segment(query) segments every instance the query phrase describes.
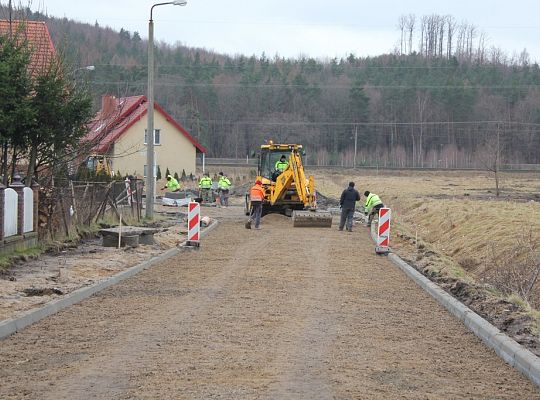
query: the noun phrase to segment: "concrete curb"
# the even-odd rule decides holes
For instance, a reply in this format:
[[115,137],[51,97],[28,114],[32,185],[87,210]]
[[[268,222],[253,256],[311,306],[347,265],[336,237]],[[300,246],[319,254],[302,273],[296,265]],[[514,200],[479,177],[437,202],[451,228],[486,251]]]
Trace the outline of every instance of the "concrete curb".
[[[427,292],[444,307],[461,321],[464,325],[487,345],[491,348],[507,363],[521,372],[535,384],[540,387],[540,358],[522,346],[465,305],[442,289],[442,288],[430,280],[407,263],[394,253],[389,253],[388,258],[419,286]],[[373,228],[371,232],[372,239],[376,242]]]
[[[176,255],[182,251],[178,246],[170,249],[159,255],[99,282],[95,284],[75,290],[62,298],[50,302],[39,308],[33,309],[26,312],[20,317],[5,320],[0,322],[0,340],[20,331],[26,327],[39,321],[85,299],[102,290],[131,277],[146,269],[151,267]],[[205,236],[217,227],[218,221],[214,220],[208,227],[201,232],[201,238]]]

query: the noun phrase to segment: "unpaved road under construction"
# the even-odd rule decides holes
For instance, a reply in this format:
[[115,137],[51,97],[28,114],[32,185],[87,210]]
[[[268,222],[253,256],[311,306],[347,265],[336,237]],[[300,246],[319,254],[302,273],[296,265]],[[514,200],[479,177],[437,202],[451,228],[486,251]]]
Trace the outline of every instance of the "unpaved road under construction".
[[239,208],[219,211],[230,215],[204,241],[200,250],[188,251],[32,326],[0,343],[0,399],[301,399],[476,398],[539,399],[540,390],[501,360],[455,319],[383,257],[376,256],[366,229],[360,227],[353,233],[327,229],[292,228],[290,220],[280,216],[265,216],[261,231],[245,230]]

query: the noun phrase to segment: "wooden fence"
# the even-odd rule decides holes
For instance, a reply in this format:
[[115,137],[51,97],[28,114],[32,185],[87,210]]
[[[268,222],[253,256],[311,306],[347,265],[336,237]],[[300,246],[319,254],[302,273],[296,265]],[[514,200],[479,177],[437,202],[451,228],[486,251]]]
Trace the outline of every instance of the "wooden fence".
[[21,181],[20,177],[16,175],[8,188],[0,184],[0,253],[8,253],[13,251],[36,246],[40,240],[54,240],[66,238],[79,233],[79,229],[84,226],[89,226],[102,219],[109,217],[116,219],[120,217],[140,220],[142,213],[142,203],[143,181],[139,179],[128,179],[124,181],[100,182],[56,181],[52,180],[43,182],[39,185],[35,184],[30,188],[25,186]]
[[105,218],[119,219],[121,213],[124,219],[128,218],[140,220],[142,213],[142,203],[143,181],[139,179],[128,179],[124,181],[100,182],[72,181],[56,181],[54,185],[50,184],[42,187],[41,191],[39,215],[39,237],[46,239],[56,239],[78,233],[78,227],[89,226],[98,221]]

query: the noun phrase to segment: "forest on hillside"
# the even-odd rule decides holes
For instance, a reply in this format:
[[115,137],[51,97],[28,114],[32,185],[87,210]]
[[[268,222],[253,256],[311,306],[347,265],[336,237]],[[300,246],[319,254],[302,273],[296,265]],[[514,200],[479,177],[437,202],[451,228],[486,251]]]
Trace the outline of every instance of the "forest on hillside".
[[[246,158],[266,139],[305,144],[309,164],[330,165],[369,165],[404,167],[470,167],[491,168],[496,161],[505,164],[540,164],[540,69],[537,63],[531,63],[525,50],[517,55],[508,56],[498,48],[486,48],[486,36],[474,25],[456,22],[451,16],[432,15],[420,17],[409,15],[397,20],[396,37],[398,45],[391,51],[376,57],[349,56],[324,60],[302,57],[291,59],[275,55],[229,56],[201,49],[158,43],[156,51],[156,100],[181,123],[209,150],[209,157]],[[88,65],[96,66],[93,72],[79,71],[76,78],[88,80],[98,108],[102,94],[121,96],[145,94],[147,82],[147,44],[138,33],[79,23],[22,10],[25,18],[46,21],[56,47],[67,57],[75,68]],[[0,16],[6,18],[5,7]]]

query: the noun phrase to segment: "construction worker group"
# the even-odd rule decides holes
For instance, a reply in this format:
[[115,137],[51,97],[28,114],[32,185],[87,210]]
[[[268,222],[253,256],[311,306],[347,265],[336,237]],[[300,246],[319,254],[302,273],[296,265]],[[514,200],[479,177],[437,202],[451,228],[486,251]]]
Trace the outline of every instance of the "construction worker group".
[[[217,187],[214,186],[214,182],[208,173],[204,173],[198,183],[199,193],[199,197],[202,202],[210,203],[214,202],[214,189],[217,189],[218,199],[218,204],[225,207],[229,206],[229,193],[232,186],[231,180],[222,172],[219,172],[217,180]],[[168,174],[166,178],[166,185],[161,189],[170,192],[178,192],[181,190],[182,186],[174,176]]]
[[[341,231],[346,230],[352,232],[356,202],[361,200],[360,194],[355,188],[355,183],[351,181],[341,195],[340,200],[341,215],[338,229]],[[260,229],[260,225],[262,213],[262,205],[264,198],[264,189],[260,180],[257,180],[255,184],[250,190],[251,215],[246,227],[250,228],[253,221],[255,229]],[[370,227],[374,218],[384,206],[382,201],[378,195],[369,191],[365,191],[364,195],[366,199],[364,205],[364,213],[368,217],[367,226]],[[228,207],[229,194],[232,184],[230,180],[223,172],[219,172],[217,179],[217,185],[218,201],[221,206]],[[201,178],[198,183],[199,191],[199,196],[203,202],[214,202],[213,196],[214,182],[207,171]],[[167,175],[167,180],[166,185],[162,188],[172,192],[179,192],[181,188],[180,182],[171,175]],[[288,166],[287,158],[283,155],[275,164],[275,172],[282,173]]]
[[[355,188],[355,183],[351,181],[346,189],[342,193],[340,199],[341,216],[338,230],[343,231],[344,227],[347,231],[352,232],[354,214],[356,206],[356,202],[361,200],[360,193]],[[367,198],[364,204],[364,212],[368,219],[367,226],[370,227],[375,216],[384,205],[378,195],[369,191],[365,191],[363,195]]]
[[[223,172],[219,172],[217,186],[217,190],[219,197],[219,205],[226,207],[230,204],[228,202],[229,196],[229,192],[232,185],[230,180]],[[213,193],[214,183],[212,179],[210,178],[209,173],[205,173],[199,182],[199,186],[200,196],[203,202],[213,202]]]

